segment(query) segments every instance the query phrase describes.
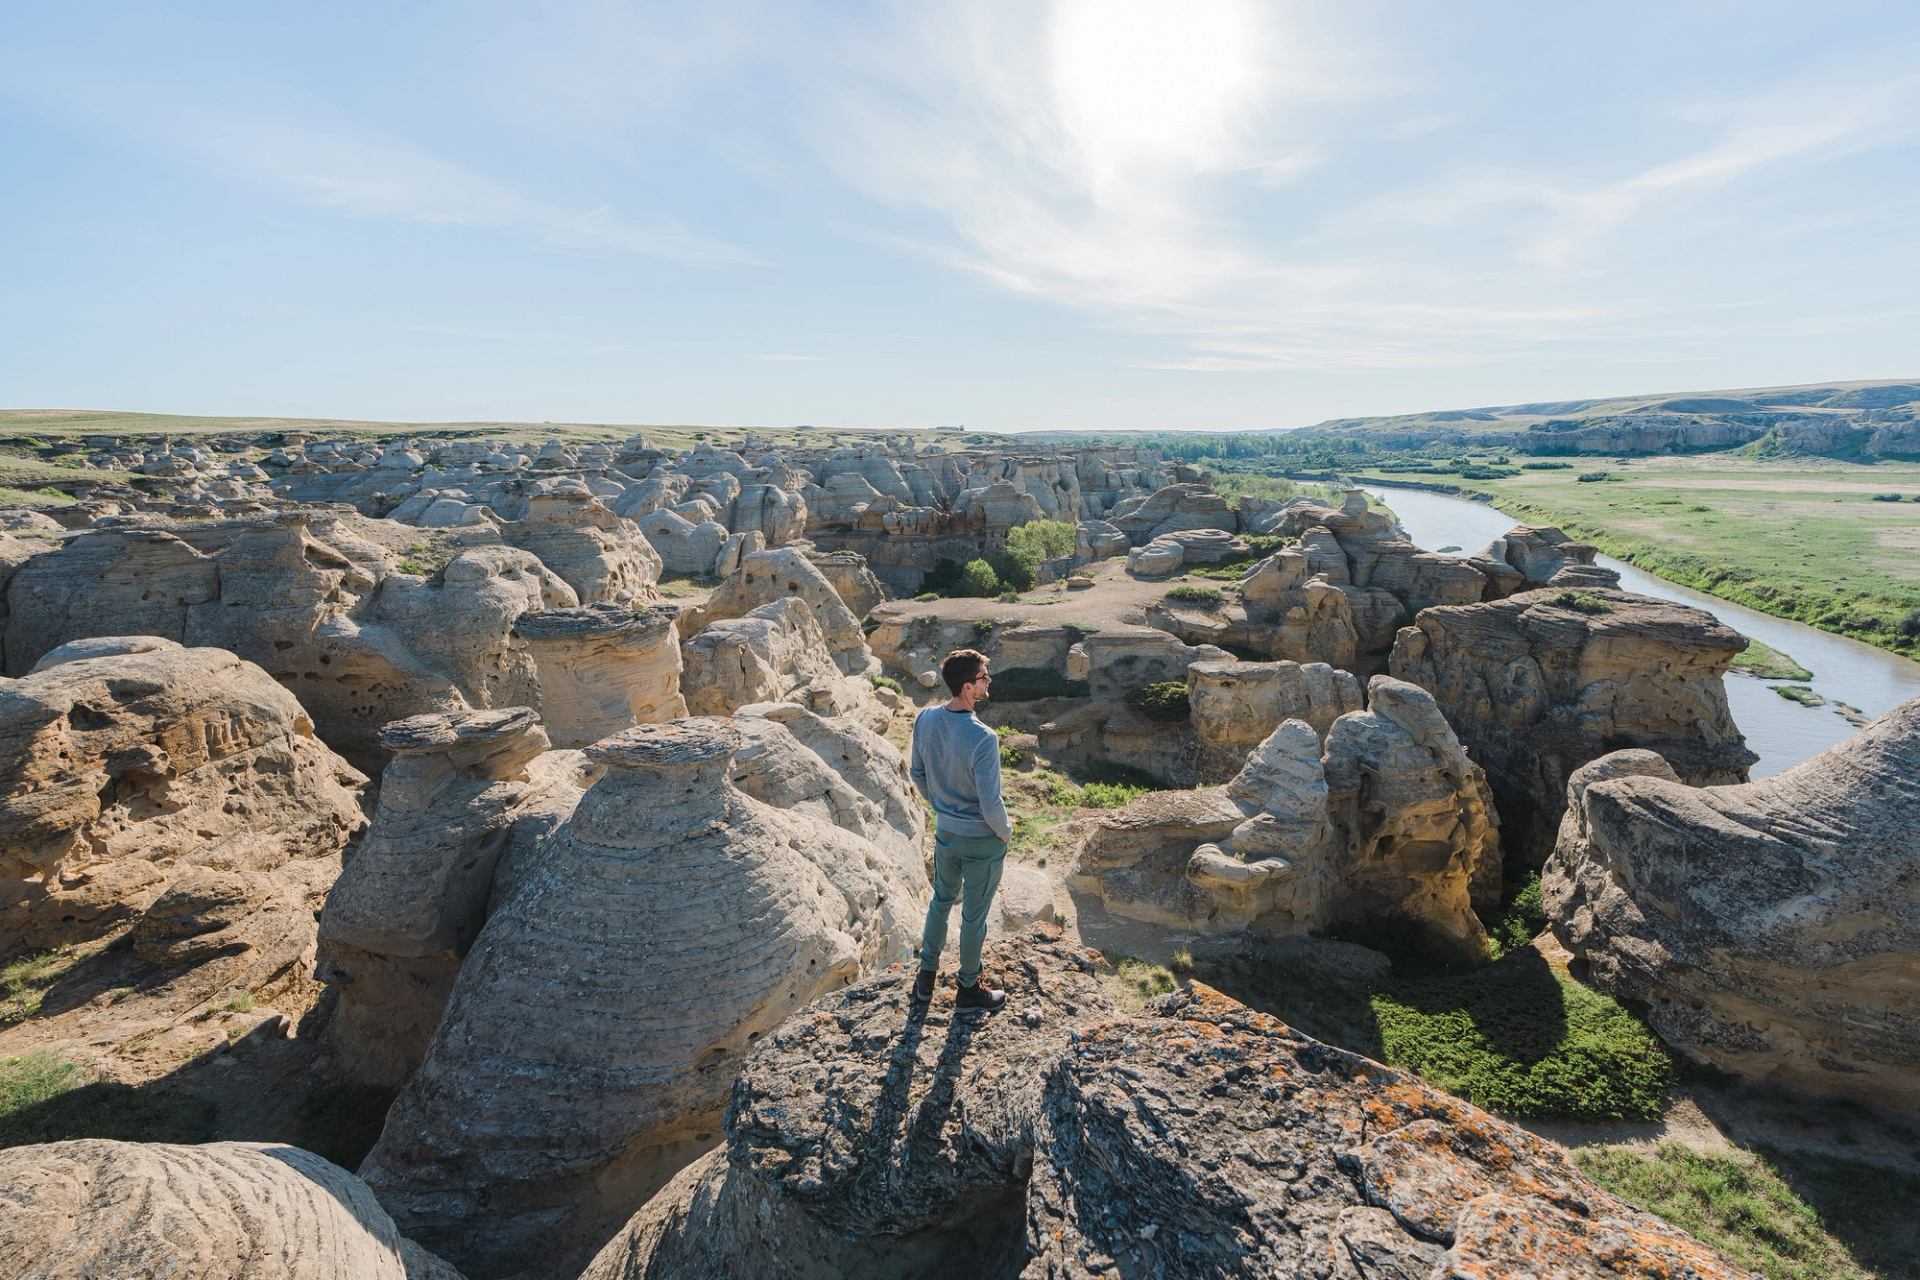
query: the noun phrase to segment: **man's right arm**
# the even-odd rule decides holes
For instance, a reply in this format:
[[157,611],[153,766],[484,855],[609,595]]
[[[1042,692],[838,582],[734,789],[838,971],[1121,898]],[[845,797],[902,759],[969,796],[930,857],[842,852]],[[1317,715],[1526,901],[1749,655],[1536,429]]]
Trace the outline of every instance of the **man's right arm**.
[[917,718],[911,734],[909,776],[916,790],[922,795],[926,795],[926,773],[921,748],[921,737]]

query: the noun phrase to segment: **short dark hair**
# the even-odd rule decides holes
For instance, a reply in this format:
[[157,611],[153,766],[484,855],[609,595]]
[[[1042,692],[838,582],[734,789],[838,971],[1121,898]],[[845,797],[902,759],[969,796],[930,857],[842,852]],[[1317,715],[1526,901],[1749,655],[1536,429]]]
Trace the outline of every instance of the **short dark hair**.
[[973,649],[959,649],[948,654],[941,664],[941,677],[953,696],[958,697],[966,684],[977,678],[988,662],[987,656]]

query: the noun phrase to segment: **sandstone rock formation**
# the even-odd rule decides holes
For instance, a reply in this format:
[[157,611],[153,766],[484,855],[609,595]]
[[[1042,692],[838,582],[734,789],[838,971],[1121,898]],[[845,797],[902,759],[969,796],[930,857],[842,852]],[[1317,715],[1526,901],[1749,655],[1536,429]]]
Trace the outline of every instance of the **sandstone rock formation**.
[[1725,1069],[1791,1088],[1920,1114],[1920,911],[1912,830],[1920,820],[1920,699],[1881,717],[1854,737],[1777,776],[1744,785],[1701,788],[1684,785],[1665,761],[1650,751],[1626,750],[1607,755],[1574,772],[1557,844],[1542,876],[1542,893],[1555,932],[1603,990],[1647,1004],[1650,1022],[1670,1044]]
[[210,893],[230,899],[239,914],[279,902],[286,925],[311,943],[311,909],[339,869],[340,850],[362,822],[356,792],[366,780],[320,742],[299,703],[260,669],[222,650],[168,646],[69,660],[0,686],[0,955],[85,940],[147,912],[172,888],[176,901],[151,924],[159,947],[162,923]]
[[864,674],[872,660],[859,622],[820,568],[797,549],[787,548],[755,553],[744,557],[739,571],[719,586],[705,605],[682,616],[682,638],[692,639],[713,622],[742,617],[763,605],[793,597],[806,604],[837,667],[845,674]]
[[583,747],[636,724],[660,722],[688,714],[680,686],[682,662],[675,606],[652,606],[636,611],[623,606],[604,604],[580,609],[554,609],[521,615],[513,624],[514,633],[528,644],[537,668],[540,716],[555,746],[566,748]]
[[461,1280],[456,1270],[403,1237],[363,1182],[318,1156],[290,1146],[226,1142],[192,1146],[132,1143],[90,1139],[0,1150],[0,1276],[10,1280],[91,1280],[109,1277],[189,1276],[209,1280]]
[[955,1015],[945,992],[922,1014],[908,1007],[909,973],[895,969],[823,1000],[786,1022],[744,1065],[727,1117],[727,1146],[686,1169],[600,1252],[581,1280],[744,1280],[748,1277],[920,1276],[940,1280],[1068,1280],[1096,1276],[1252,1275],[1353,1277],[1510,1276],[1725,1280],[1746,1276],[1695,1241],[1588,1182],[1559,1148],[1367,1059],[1318,1043],[1199,984],[1120,1019],[1091,974],[1094,956],[1039,932],[990,948],[987,972],[1009,992],[1008,1010],[989,1020]]
[[863,676],[843,676],[809,605],[797,595],[772,600],[740,617],[711,622],[685,644],[681,684],[690,711],[696,715],[727,715],[743,705],[765,702],[793,702],[828,715],[857,715],[876,729],[883,727],[892,715],[875,700],[873,684]]
[[662,563],[660,556],[632,522],[617,516],[584,487],[538,494],[529,499],[525,518],[503,525],[502,536],[509,544],[529,551],[571,586],[583,605],[607,603],[637,608],[654,602]]
[[575,751],[553,751],[537,717],[526,708],[416,716],[387,726],[382,741],[392,758],[381,780],[379,804],[363,841],[329,893],[318,925],[323,976],[339,989],[340,1002],[327,1030],[341,1068],[368,1084],[397,1085],[417,1066],[440,1019],[462,961],[486,920],[490,901],[506,895],[496,868],[525,865],[534,843],[570,815],[589,779],[585,759]]
[[1249,752],[1266,740],[1281,723],[1291,718],[1307,721],[1322,738],[1338,717],[1362,708],[1360,685],[1351,673],[1320,663],[1216,661],[1191,662],[1187,670],[1191,726],[1202,752],[1195,769],[1206,782],[1229,778],[1243,766]]
[[699,719],[636,727],[587,751],[608,770],[548,841],[525,883],[497,907],[464,964],[424,1063],[405,1086],[361,1172],[405,1230],[477,1275],[564,1274],[610,1235],[633,1206],[714,1140],[726,1090],[742,1053],[791,1011],[905,952],[928,891],[917,861],[904,867],[882,847],[797,808],[779,809],[753,798],[728,781],[741,733],[724,722]]
[[1567,781],[1579,766],[1619,747],[1644,747],[1664,755],[1684,780],[1697,786],[1742,782],[1755,759],[1730,716],[1721,677],[1747,641],[1704,611],[1605,588],[1568,594],[1543,588],[1484,604],[1427,609],[1398,636],[1389,662],[1393,676],[1426,687],[1492,785],[1511,861],[1538,867],[1550,852],[1566,802]]
[[576,593],[529,552],[495,545],[454,550],[450,561],[430,578],[398,571],[395,552],[361,534],[403,538],[408,531],[382,522],[301,511],[253,521],[179,525],[175,530],[110,527],[87,532],[22,564],[9,583],[6,652],[9,673],[25,673],[47,651],[79,638],[148,633],[190,645],[223,647],[255,663],[297,694],[325,741],[360,766],[379,767],[379,726],[407,714],[537,702],[535,660],[512,626],[524,612],[578,605]]
[[1337,717],[1322,735],[1302,719],[1283,722],[1248,757],[1229,785],[1191,792],[1154,793],[1096,818],[1076,854],[1070,882],[1121,914],[1209,932],[1249,928],[1276,934],[1299,934],[1337,921],[1409,921],[1431,930],[1437,940],[1468,956],[1484,956],[1487,941],[1473,907],[1498,905],[1501,852],[1487,784],[1423,689],[1381,676],[1369,685],[1369,707]]

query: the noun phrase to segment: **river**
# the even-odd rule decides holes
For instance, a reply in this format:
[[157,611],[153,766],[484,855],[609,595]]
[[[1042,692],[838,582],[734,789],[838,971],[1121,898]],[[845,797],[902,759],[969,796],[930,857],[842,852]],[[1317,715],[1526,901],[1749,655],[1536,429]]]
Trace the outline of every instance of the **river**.
[[[1596,563],[1619,572],[1624,590],[1699,607],[1737,630],[1789,656],[1814,674],[1810,685],[1829,705],[1809,708],[1774,693],[1769,682],[1731,671],[1725,679],[1730,708],[1749,745],[1761,758],[1751,771],[1754,778],[1767,777],[1799,763],[1858,731],[1831,705],[1842,701],[1875,718],[1920,694],[1920,664],[1854,640],[1771,616],[1661,579],[1603,554]],[[1368,493],[1392,508],[1411,541],[1426,549],[1461,548],[1447,554],[1473,554],[1520,522],[1489,505],[1441,493],[1367,485]]]

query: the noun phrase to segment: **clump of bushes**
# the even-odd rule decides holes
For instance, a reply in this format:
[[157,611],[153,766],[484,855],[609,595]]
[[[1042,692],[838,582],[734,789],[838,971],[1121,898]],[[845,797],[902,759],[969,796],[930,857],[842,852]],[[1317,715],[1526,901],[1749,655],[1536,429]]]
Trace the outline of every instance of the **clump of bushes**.
[[1548,924],[1541,894],[1540,875],[1535,871],[1514,894],[1496,919],[1488,923],[1487,930],[1495,959],[1527,946]]
[[1570,610],[1587,615],[1597,615],[1610,613],[1613,607],[1605,600],[1588,592],[1576,590],[1563,590],[1551,598],[1551,603]]
[[1576,476],[1576,481],[1580,483],[1587,483],[1602,482],[1611,479],[1610,473],[1603,470],[1582,472]]
[[1127,699],[1130,705],[1150,719],[1169,723],[1186,720],[1190,714],[1189,687],[1185,681],[1161,681],[1147,684],[1130,692]]
[[898,694],[905,694],[904,686],[896,679],[884,675],[874,674],[869,677],[875,688],[887,689]]
[[1873,495],[1873,500],[1881,502],[1898,502],[1902,501],[1902,495],[1898,493],[1883,493]]
[[1216,588],[1187,584],[1183,584],[1172,588],[1165,593],[1165,598],[1172,601],[1195,604],[1209,609],[1218,607],[1222,601],[1222,592]]
[[1001,581],[993,566],[984,559],[977,558],[967,563],[962,574],[963,595],[974,597],[997,597],[1002,591]]
[[929,602],[937,600],[941,598],[938,592],[929,590],[917,594],[912,598],[917,602]]

